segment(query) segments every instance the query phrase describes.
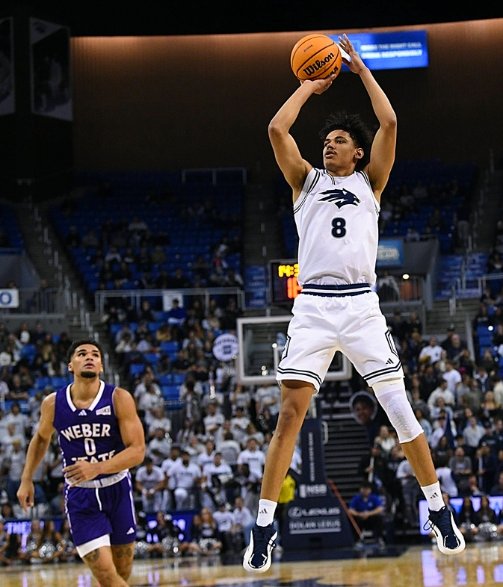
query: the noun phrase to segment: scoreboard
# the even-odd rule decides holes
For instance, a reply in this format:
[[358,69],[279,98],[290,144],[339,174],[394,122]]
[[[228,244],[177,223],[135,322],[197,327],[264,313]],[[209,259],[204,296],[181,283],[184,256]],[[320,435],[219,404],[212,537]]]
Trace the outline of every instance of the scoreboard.
[[271,305],[284,305],[291,306],[296,297],[302,289],[298,282],[299,267],[298,262],[294,259],[278,259],[269,261],[269,297]]

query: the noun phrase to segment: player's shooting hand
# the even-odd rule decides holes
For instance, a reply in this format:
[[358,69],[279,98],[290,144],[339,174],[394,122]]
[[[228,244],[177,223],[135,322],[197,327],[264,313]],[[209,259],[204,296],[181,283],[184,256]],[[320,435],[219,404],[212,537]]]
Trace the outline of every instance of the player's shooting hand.
[[332,84],[337,75],[333,74],[324,79],[310,80],[301,80],[300,84],[312,84],[313,93],[319,95],[326,91]]
[[350,56],[350,60],[346,59],[343,55],[343,61],[349,68],[353,73],[359,74],[366,67],[361,58],[359,54],[355,49],[352,43],[346,34],[339,36],[339,46]]

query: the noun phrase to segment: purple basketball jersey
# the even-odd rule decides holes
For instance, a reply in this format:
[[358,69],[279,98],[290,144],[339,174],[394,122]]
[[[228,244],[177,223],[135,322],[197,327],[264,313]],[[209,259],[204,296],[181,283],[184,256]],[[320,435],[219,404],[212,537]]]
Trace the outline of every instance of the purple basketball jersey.
[[[92,462],[108,460],[125,448],[122,441],[112,399],[115,386],[101,382],[98,394],[90,406],[85,409],[79,409],[73,403],[70,392],[70,385],[60,389],[56,392],[54,427],[57,431],[59,443],[65,466],[82,459]],[[126,544],[134,541],[136,537],[136,521],[130,472],[117,483],[108,486],[92,488],[65,485],[65,508],[74,541],[78,547],[105,535],[109,535],[111,544]],[[104,480],[114,475],[101,475],[95,478]]]
[[101,382],[98,394],[92,404],[87,409],[79,409],[73,403],[70,392],[70,385],[60,389],[56,392],[54,427],[58,433],[58,438],[63,457],[64,466],[68,466],[78,460],[86,460],[92,462],[97,462],[109,459],[125,448],[121,438],[118,422],[115,414],[112,398],[115,386]]

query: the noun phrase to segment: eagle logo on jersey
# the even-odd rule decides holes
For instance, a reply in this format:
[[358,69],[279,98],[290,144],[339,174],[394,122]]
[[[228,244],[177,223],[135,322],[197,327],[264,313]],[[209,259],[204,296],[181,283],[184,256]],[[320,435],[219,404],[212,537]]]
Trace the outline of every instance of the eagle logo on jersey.
[[325,196],[319,199],[323,202],[333,202],[339,209],[346,205],[353,205],[357,206],[360,202],[360,199],[354,194],[343,188],[341,189],[335,189],[327,190],[320,193]]

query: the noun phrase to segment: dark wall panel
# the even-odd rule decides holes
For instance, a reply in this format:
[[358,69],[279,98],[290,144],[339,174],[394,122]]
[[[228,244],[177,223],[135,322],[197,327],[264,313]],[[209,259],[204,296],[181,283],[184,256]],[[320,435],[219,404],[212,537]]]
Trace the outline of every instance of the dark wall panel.
[[[303,33],[218,35],[214,36],[73,38],[72,43],[75,118],[74,123],[75,164],[78,169],[174,169],[184,167],[245,166],[266,176],[275,166],[267,137],[267,124],[277,108],[295,88],[296,82],[289,68],[290,49]],[[399,118],[399,158],[439,158],[454,162],[473,161],[484,166],[491,148],[501,158],[503,127],[501,109],[503,70],[503,19],[427,26],[431,63],[428,69],[381,71],[374,73],[393,102]],[[372,122],[370,106],[362,84],[352,73],[342,73],[328,92],[309,101],[294,128],[294,133],[305,154],[316,164],[320,154],[317,132],[328,112],[340,108],[362,112]]]

